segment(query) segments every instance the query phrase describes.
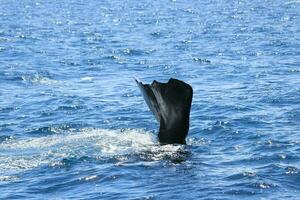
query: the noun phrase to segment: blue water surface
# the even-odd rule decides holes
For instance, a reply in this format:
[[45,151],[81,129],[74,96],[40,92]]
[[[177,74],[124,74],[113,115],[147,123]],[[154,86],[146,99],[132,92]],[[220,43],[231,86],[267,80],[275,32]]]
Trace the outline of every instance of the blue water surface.
[[[0,199],[300,199],[300,0],[294,0],[226,0],[215,1],[177,0],[130,1],[104,0],[100,1],[60,0],[0,0]],[[172,145],[160,146],[156,138],[158,125],[145,103],[132,77],[138,77],[148,83],[154,80],[166,81],[171,77],[181,79],[192,85],[194,89],[190,128],[186,145]]]

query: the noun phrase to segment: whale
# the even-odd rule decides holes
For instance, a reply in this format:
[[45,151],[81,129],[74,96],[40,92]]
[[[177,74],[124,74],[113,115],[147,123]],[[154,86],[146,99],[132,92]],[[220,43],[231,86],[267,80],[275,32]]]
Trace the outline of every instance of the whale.
[[142,94],[147,105],[154,115],[159,125],[158,139],[160,144],[186,144],[186,138],[188,134],[189,128],[190,116],[190,112],[192,103],[193,93],[193,88],[187,83],[181,80],[170,78],[168,82],[166,83],[159,82],[155,80],[150,84],[145,84],[137,78],[135,80]]

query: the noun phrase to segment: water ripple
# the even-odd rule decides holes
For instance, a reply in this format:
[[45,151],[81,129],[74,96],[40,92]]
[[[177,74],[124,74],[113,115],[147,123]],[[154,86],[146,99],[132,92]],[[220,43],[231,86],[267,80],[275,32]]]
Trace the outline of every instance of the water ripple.
[[[94,1],[19,1],[1,1],[0,18],[0,199],[51,199],[55,198],[76,199],[297,199],[299,195],[299,102],[299,60],[300,6],[299,1],[291,0],[264,1],[260,0],[248,1],[181,1]],[[149,111],[132,77],[139,77],[148,82],[155,80],[166,81],[171,77],[184,80],[193,86],[194,94],[187,145],[159,145],[156,136],[159,125]]]

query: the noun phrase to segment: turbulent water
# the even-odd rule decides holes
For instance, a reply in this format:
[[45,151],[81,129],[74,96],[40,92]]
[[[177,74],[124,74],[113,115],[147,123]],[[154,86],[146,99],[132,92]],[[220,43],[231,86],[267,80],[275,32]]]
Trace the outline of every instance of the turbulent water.
[[[190,1],[186,0],[138,1],[95,0],[87,1],[0,0],[0,199],[300,199],[300,0],[288,0]],[[194,89],[190,128],[186,145],[172,145],[160,146],[157,140],[158,125],[145,103],[132,77],[138,77],[148,83],[154,80],[166,81],[171,77],[181,79],[192,85]]]

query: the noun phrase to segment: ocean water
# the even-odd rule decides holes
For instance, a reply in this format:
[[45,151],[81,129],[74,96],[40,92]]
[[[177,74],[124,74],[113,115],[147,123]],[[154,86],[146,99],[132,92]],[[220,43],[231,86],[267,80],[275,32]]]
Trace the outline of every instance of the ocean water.
[[[281,0],[195,1],[181,0],[141,1],[92,0],[88,1],[68,0],[0,0],[0,199],[231,199],[300,199],[300,0]],[[145,103],[132,77],[138,77],[148,83],[154,80],[165,82],[171,77],[181,79],[192,85],[194,92],[189,133],[186,145],[172,145],[160,146],[157,140],[158,125]]]

